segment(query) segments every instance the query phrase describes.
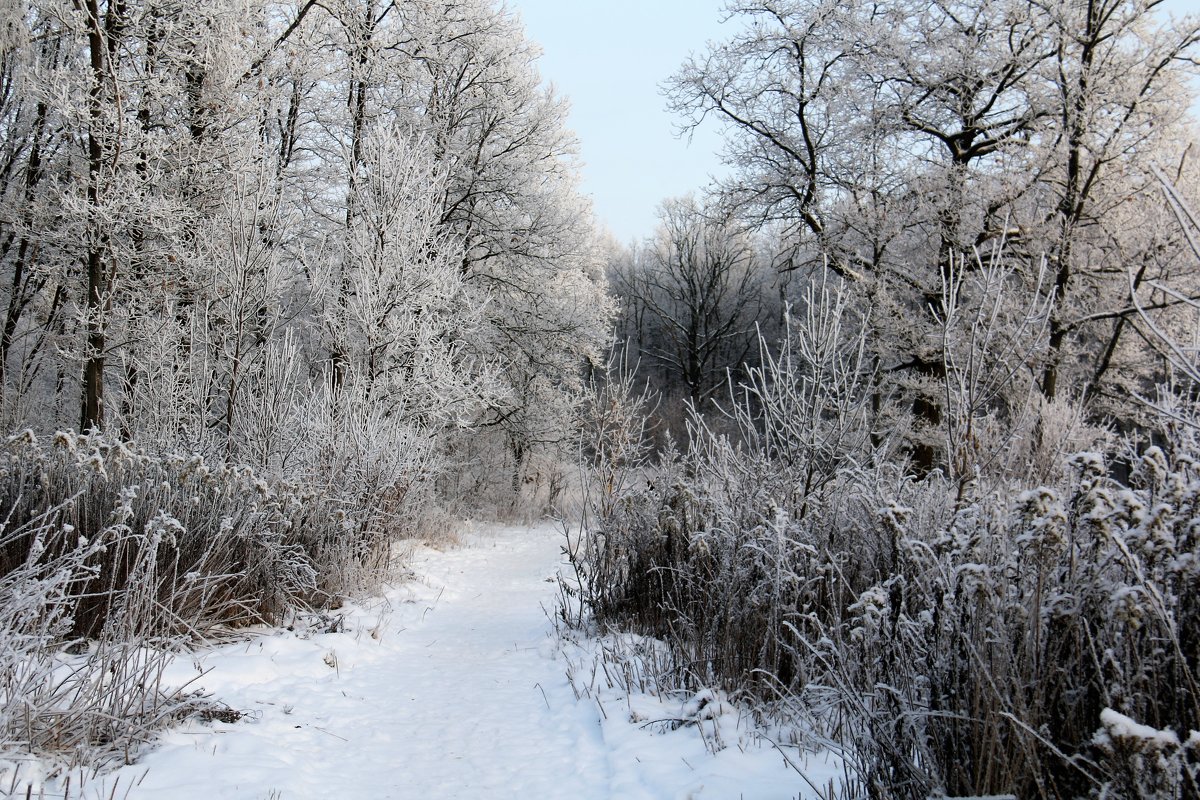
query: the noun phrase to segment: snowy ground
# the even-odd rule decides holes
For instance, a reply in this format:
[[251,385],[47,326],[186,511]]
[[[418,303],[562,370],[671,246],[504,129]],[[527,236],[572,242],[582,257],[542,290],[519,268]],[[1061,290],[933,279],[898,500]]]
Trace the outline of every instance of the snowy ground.
[[[561,537],[552,527],[491,529],[466,537],[465,546],[442,552],[422,547],[412,558],[417,577],[373,604],[343,609],[342,630],[332,633],[267,632],[253,640],[177,661],[169,678],[182,683],[206,671],[194,684],[245,715],[237,722],[191,722],[164,735],[161,745],[133,765],[103,776],[75,776],[68,796],[167,800],[343,798],[596,798],[789,798],[812,795],[808,783],[770,746],[751,746],[735,715],[722,709],[703,725],[647,724],[663,718],[683,718],[696,709],[649,697],[619,697],[610,691],[579,699],[565,675],[572,656],[558,648],[546,610],[553,607]],[[809,779],[821,786],[837,775],[836,766],[812,759]],[[61,779],[44,784],[45,797],[64,796]],[[712,754],[714,735],[727,746]]]

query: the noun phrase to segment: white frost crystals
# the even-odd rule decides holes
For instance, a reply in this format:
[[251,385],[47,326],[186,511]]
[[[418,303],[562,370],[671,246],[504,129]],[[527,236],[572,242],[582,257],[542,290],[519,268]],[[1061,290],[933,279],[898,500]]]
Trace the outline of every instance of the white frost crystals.
[[[1180,747],[1179,736],[1172,730],[1158,730],[1150,726],[1137,723],[1132,719],[1110,708],[1105,708],[1100,715],[1101,728],[1092,741],[1099,746],[1111,746],[1114,740],[1139,743],[1148,749],[1167,750]],[[1197,737],[1197,733],[1193,731],[1192,736]]]
[[1160,796],[1184,796],[1188,784],[1186,764],[1200,751],[1200,732],[1192,731],[1183,745],[1175,731],[1168,729],[1161,730],[1137,722],[1132,718],[1110,708],[1104,708],[1100,715],[1101,728],[1095,733],[1092,742],[1097,749],[1107,755],[1121,758],[1129,765],[1130,775],[1135,778],[1140,789],[1145,792],[1158,792]]

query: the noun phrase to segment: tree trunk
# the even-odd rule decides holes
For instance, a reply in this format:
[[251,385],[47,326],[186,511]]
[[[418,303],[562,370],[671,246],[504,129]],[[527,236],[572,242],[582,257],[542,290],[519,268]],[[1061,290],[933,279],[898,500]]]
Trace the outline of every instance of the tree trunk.
[[[375,2],[369,0],[364,5],[361,31],[352,32],[356,35],[347,104],[350,115],[350,160],[348,176],[345,224],[346,248],[336,313],[342,316],[352,290],[350,276],[355,267],[352,249],[353,230],[361,213],[359,193],[366,133],[368,84],[366,75],[376,19]],[[349,355],[346,342],[337,340],[339,336],[344,338],[345,332],[334,330],[335,338],[331,353],[331,388],[336,395],[346,382],[349,369]]]
[[107,78],[107,52],[104,32],[101,28],[99,4],[97,0],[76,0],[76,6],[88,16],[88,41],[91,75],[91,85],[88,95],[88,173],[87,202],[89,210],[87,250],[83,260],[87,276],[86,309],[86,345],[84,359],[80,430],[84,432],[102,427],[104,410],[105,326],[105,305],[109,289],[105,267],[107,236],[101,229],[98,210],[100,203],[102,173],[105,151],[101,130],[103,125],[105,85]]

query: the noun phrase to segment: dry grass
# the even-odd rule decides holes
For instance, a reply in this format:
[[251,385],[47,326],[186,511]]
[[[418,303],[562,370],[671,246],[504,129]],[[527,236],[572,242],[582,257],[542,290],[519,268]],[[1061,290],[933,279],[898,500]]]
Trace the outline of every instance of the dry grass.
[[97,764],[113,759],[129,762],[160,728],[191,713],[220,713],[222,708],[180,687],[165,687],[161,675],[174,652],[203,641],[230,636],[246,625],[277,621],[287,609],[329,605],[366,576],[378,577],[390,559],[385,516],[396,508],[356,507],[337,494],[278,481],[266,482],[246,467],[210,464],[198,456],[153,456],[104,437],[59,433],[47,444],[24,432],[0,445],[0,715],[0,752],[52,753],[67,765]]
[[[1125,483],[1111,477],[1104,455],[1084,452],[1051,473],[1049,485],[1023,484],[1006,467],[964,483],[935,473],[919,481],[867,448],[863,432],[847,446],[836,434],[860,406],[857,390],[825,395],[797,375],[814,375],[813,364],[780,365],[751,392],[734,399],[735,436],[718,433],[697,415],[685,454],[667,453],[651,465],[646,456],[640,399],[618,380],[602,388],[593,437],[585,451],[590,487],[579,536],[568,547],[576,575],[563,587],[563,620],[649,635],[669,646],[674,688],[718,687],[815,726],[849,758],[861,785],[846,792],[875,798],[998,795],[1064,800],[1082,797],[1200,798],[1200,671],[1200,451],[1194,435],[1166,436],[1173,448],[1121,454],[1133,473]],[[806,426],[793,427],[797,410],[815,409]],[[828,411],[838,401],[848,413]]]

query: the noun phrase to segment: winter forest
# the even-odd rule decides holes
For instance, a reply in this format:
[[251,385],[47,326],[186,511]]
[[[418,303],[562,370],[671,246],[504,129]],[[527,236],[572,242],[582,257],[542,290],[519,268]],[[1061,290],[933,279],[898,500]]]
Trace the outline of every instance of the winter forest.
[[[19,796],[89,798],[87,782],[138,764],[178,730],[231,732],[273,720],[174,674],[208,647],[239,646],[268,629],[300,648],[350,631],[369,598],[450,558],[464,518],[514,526],[551,518],[548,612],[558,655],[538,662],[578,702],[653,739],[698,732],[709,760],[760,744],[793,781],[763,793],[685,795],[848,798],[1200,798],[1200,129],[1193,111],[1200,68],[1200,16],[1174,17],[1155,0],[728,0],[723,38],[701,42],[661,87],[681,130],[718,125],[727,173],[685,196],[661,198],[653,236],[620,244],[581,191],[578,142],[516,9],[497,0],[8,0],[0,4],[0,752],[0,790]],[[500,585],[504,559],[480,549],[479,574]],[[838,763],[828,778],[811,778],[815,754]],[[262,785],[235,797],[301,797]],[[329,648],[321,674],[351,675]],[[678,796],[613,789],[575,797]],[[494,784],[490,796],[549,796]],[[654,713],[636,711],[633,696],[657,698]],[[539,683],[546,712],[560,696]],[[112,796],[140,796],[128,778]]]

